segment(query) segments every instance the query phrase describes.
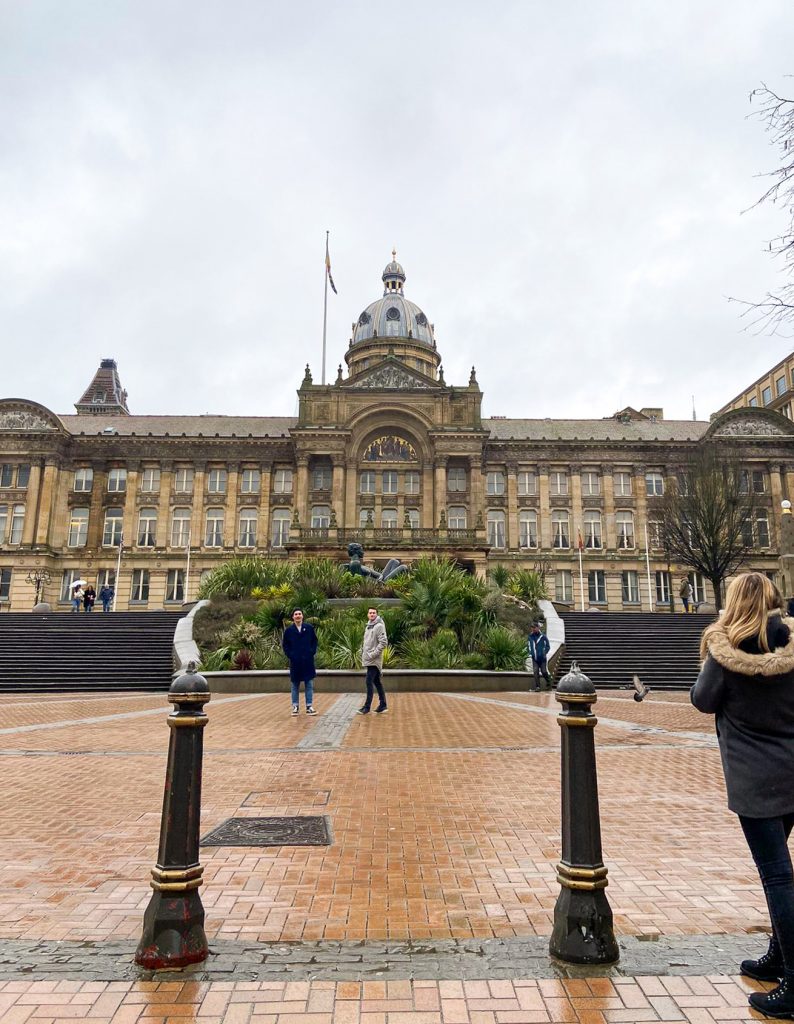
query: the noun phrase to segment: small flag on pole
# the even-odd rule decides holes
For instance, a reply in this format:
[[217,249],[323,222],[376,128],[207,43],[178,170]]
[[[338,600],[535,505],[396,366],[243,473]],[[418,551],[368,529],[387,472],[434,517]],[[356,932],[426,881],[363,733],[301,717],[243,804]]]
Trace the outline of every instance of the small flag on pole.
[[581,530],[577,530],[578,538],[578,548],[581,552],[584,547],[584,542],[582,537]]
[[331,265],[328,244],[328,236],[326,242],[326,254],[325,258],[327,277],[331,288],[335,294],[338,294],[331,272]]

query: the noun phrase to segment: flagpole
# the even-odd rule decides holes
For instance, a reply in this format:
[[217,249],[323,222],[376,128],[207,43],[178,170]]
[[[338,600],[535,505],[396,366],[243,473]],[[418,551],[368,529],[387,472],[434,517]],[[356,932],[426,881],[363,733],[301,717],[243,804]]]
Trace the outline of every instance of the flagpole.
[[119,547],[117,561],[115,585],[114,589],[113,606],[112,610],[115,612],[120,578],[120,568],[122,555],[123,541],[123,529],[119,542]]
[[185,581],[183,603],[188,603],[189,597],[190,566],[191,558],[191,531],[189,527],[188,540],[186,550],[186,560]]
[[326,345],[327,323],[327,306],[328,284],[329,248],[329,232],[327,229],[326,234],[326,261],[324,271],[325,282],[324,289],[323,333],[322,346],[322,362],[321,383],[325,386],[326,380]]
[[651,581],[651,576],[649,554],[649,548],[647,522],[644,526],[644,531],[646,551],[646,567],[649,602],[649,610],[653,612],[653,603]]
[[582,547],[580,542],[578,548],[579,573],[580,589],[581,612],[585,611],[584,584],[583,577],[582,554]]

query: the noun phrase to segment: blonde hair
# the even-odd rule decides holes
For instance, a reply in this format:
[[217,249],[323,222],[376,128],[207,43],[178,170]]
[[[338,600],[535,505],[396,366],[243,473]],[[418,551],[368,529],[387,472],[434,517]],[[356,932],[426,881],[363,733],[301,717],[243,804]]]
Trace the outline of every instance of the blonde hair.
[[762,651],[769,651],[767,636],[767,620],[769,613],[782,608],[782,597],[777,587],[764,574],[757,572],[747,572],[736,577],[730,584],[727,590],[724,612],[719,620],[707,627],[702,636],[700,651],[702,659],[707,655],[710,637],[717,631],[724,632],[732,647],[738,647],[743,640],[750,638],[756,639]]

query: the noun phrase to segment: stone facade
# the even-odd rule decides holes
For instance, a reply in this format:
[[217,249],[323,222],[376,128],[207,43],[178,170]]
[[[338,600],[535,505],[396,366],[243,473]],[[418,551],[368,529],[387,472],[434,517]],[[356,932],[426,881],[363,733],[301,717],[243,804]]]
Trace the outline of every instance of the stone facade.
[[789,419],[794,419],[794,352],[793,352],[726,404],[717,415],[736,409],[745,408],[767,408],[780,412]]
[[[581,607],[578,540],[581,534],[584,606],[615,610],[668,608],[669,571],[676,598],[681,567],[668,565],[654,532],[654,503],[694,445],[717,442],[741,450],[766,518],[752,567],[775,574],[780,568],[780,501],[794,494],[794,424],[776,412],[744,406],[707,422],[664,420],[661,409],[626,410],[602,419],[483,419],[475,370],[463,387],[446,384],[432,326],[418,306],[403,299],[403,267],[392,261],[384,273],[384,298],[370,305],[354,324],[345,362],[333,384],[314,384],[308,367],[299,387],[299,417],[137,416],[129,413],[114,360],[104,360],[73,414],[58,416],[32,400],[0,400],[0,609],[26,610],[33,604],[33,586],[25,581],[31,569],[47,569],[52,577],[43,598],[66,611],[69,581],[82,576],[99,587],[107,577],[114,581],[122,537],[117,608],[177,608],[195,597],[202,575],[232,556],[256,553],[283,559],[321,554],[344,560],[347,542],[361,541],[367,564],[382,564],[393,554],[406,561],[431,552],[446,553],[480,574],[496,563],[544,570],[552,596],[572,607]],[[696,580],[697,597],[711,600],[704,581]]]

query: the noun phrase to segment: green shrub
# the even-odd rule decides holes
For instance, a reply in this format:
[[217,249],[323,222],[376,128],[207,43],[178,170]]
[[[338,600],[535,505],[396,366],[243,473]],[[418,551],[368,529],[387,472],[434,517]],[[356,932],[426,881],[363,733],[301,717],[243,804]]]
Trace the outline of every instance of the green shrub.
[[404,641],[399,650],[399,661],[405,668],[424,669],[445,669],[462,667],[462,655],[457,636],[453,630],[444,629],[437,632],[434,636],[427,638],[410,638]]
[[500,589],[504,589],[506,586],[510,577],[510,570],[505,566],[501,564],[497,564],[488,569],[487,575],[494,585]]
[[487,669],[495,671],[520,671],[524,669],[527,656],[527,641],[523,636],[511,629],[498,625],[487,628],[479,646],[479,653],[485,657]]
[[199,609],[193,619],[193,636],[201,651],[210,651],[215,649],[220,642],[219,638],[221,634],[230,628],[242,615],[249,616],[255,614],[259,605],[254,601],[239,601],[231,600],[221,595],[212,598],[211,604]]
[[318,666],[339,669],[352,669],[361,667],[361,649],[366,621],[358,616],[344,614],[339,617],[327,620],[318,632]]
[[219,594],[235,599],[250,597],[254,590],[265,590],[270,587],[291,581],[292,571],[288,563],[256,556],[250,556],[230,559],[211,572],[201,585],[199,591],[199,599],[209,598]]
[[256,622],[245,620],[240,620],[223,633],[219,638],[221,645],[231,647],[237,650],[244,648],[255,648],[261,644],[264,638],[263,630]]
[[544,578],[540,573],[529,569],[517,569],[510,574],[507,584],[507,589],[509,593],[530,604],[535,605],[541,600],[547,598],[547,592]]

